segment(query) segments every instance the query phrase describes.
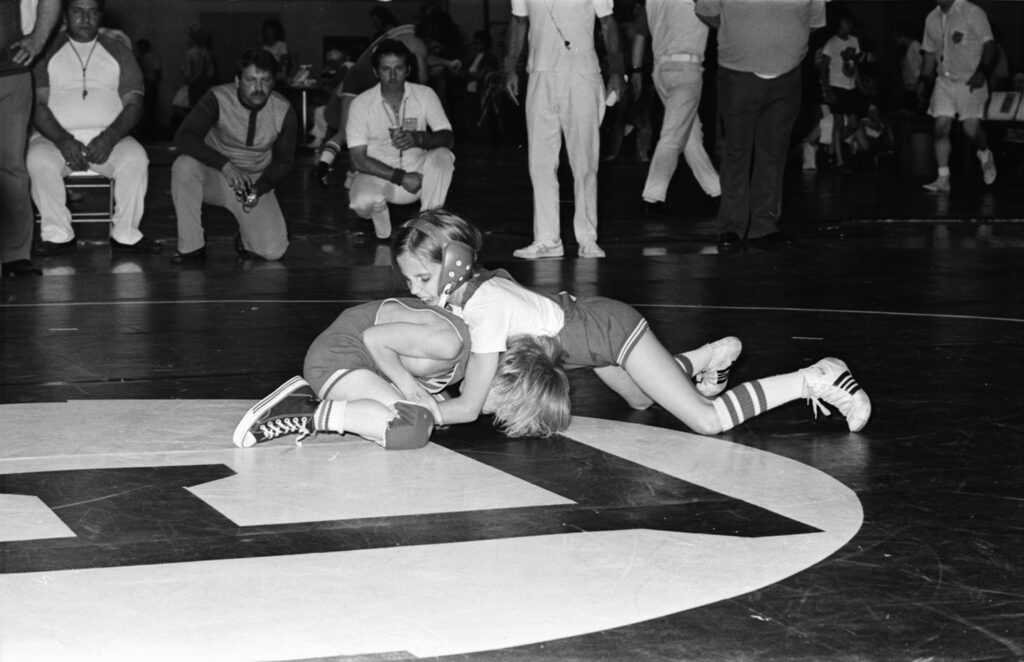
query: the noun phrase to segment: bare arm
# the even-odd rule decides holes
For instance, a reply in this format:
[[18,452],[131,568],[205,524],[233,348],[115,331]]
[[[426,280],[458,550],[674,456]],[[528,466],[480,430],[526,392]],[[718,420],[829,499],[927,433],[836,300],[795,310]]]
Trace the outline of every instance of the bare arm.
[[525,45],[528,31],[528,18],[513,15],[510,23],[508,35],[508,48],[504,63],[505,88],[512,100],[518,104],[519,83],[516,68],[523,49]]
[[472,353],[466,367],[466,372],[460,396],[456,398],[439,403],[439,407],[444,424],[449,424],[469,422],[475,421],[479,417],[498,368],[500,354],[496,352],[484,354]]
[[984,43],[981,57],[977,69],[972,75],[968,82],[969,89],[973,90],[981,88],[986,84],[989,72],[991,72],[996,56],[996,46],[994,40],[990,40]]
[[134,92],[122,96],[123,108],[114,121],[88,144],[86,156],[89,162],[101,164],[106,162],[113,149],[138,123],[144,114],[142,93]]
[[368,148],[366,144],[349,148],[350,167],[357,172],[361,172],[390,181],[401,186],[412,194],[418,192],[422,185],[422,176],[415,172],[407,172],[398,168],[392,167],[375,158],[368,155]]
[[15,63],[27,66],[41,53],[54,27],[57,23],[61,13],[61,0],[40,0],[37,9],[36,18],[32,33],[26,36],[11,46],[12,58]]
[[609,70],[609,94],[614,93],[618,98],[622,98],[624,89],[624,63],[619,41],[619,27],[612,14],[610,14],[599,19],[603,38],[606,50]]
[[88,161],[86,157],[86,146],[78,140],[60,124],[48,106],[49,92],[49,87],[38,87],[36,91],[36,96],[33,119],[36,128],[42,136],[54,143],[61,152],[67,164],[75,171],[88,170]]

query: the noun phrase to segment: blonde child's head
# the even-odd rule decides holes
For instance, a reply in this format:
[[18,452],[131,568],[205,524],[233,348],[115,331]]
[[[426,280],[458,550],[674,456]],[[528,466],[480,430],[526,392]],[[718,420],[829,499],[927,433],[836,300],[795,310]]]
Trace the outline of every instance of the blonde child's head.
[[[468,245],[475,254],[479,252],[483,244],[481,232],[472,224],[454,213],[441,209],[433,209],[420,212],[407,221],[396,231],[392,241],[392,254],[395,261],[402,255],[413,254],[426,261],[442,263],[444,248],[453,241]],[[428,226],[435,231],[425,231],[424,226]]]
[[492,383],[485,408],[488,413],[493,413],[495,424],[509,437],[547,437],[558,433],[567,428],[571,422],[569,381],[562,364],[564,354],[556,337],[521,335],[509,339],[508,348],[501,356],[497,373]]

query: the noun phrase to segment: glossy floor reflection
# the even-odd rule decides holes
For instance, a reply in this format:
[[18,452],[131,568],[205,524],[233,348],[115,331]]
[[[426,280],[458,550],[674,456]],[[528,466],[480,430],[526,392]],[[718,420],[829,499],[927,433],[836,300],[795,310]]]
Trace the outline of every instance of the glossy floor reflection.
[[[43,261],[44,278],[2,280],[3,353],[0,409],[0,660],[203,660],[394,659],[547,660],[1011,660],[1024,658],[1020,548],[1024,518],[1024,293],[1024,193],[1009,180],[986,190],[967,181],[944,198],[919,192],[920,183],[898,172],[839,175],[792,172],[787,180],[787,227],[799,240],[791,249],[718,254],[714,246],[714,207],[681,172],[664,218],[645,218],[638,205],[643,169],[622,163],[601,168],[603,260],[512,261],[511,250],[528,241],[530,200],[521,153],[465,150],[450,203],[486,231],[485,264],[506,268],[528,287],[617,297],[639,308],[668,347],[679,351],[731,333],[745,341],[732,383],[803,367],[828,354],[843,357],[873,400],[874,416],[863,432],[851,435],[839,417],[816,418],[804,402],[784,406],[716,438],[694,436],[661,410],[632,411],[590,374],[572,373],[574,427],[555,441],[503,439],[486,420],[441,431],[424,451],[391,454],[357,438],[322,435],[297,447],[290,439],[244,451],[233,448],[229,436],[243,409],[299,370],[308,344],[346,305],[401,293],[386,245],[373,241],[367,224],[347,215],[339,180],[326,192],[308,181],[308,157],[280,194],[292,225],[293,248],[279,264],[236,259],[230,218],[209,214],[210,259],[202,268],[178,269],[165,255],[113,260],[96,225],[83,228],[77,253]],[[167,196],[169,159],[156,148],[144,232],[173,246],[173,216]]]

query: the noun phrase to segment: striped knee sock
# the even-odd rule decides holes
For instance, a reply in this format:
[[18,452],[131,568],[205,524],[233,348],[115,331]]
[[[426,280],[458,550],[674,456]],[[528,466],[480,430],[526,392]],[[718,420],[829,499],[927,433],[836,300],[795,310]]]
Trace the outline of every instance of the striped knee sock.
[[316,431],[328,431],[340,434],[344,434],[345,430],[345,417],[347,406],[347,402],[338,400],[324,400],[317,407],[313,415],[313,426]]
[[722,431],[729,430],[747,420],[764,412],[801,397],[803,389],[803,376],[799,371],[760,379],[741,384],[727,391],[712,401],[722,427]]

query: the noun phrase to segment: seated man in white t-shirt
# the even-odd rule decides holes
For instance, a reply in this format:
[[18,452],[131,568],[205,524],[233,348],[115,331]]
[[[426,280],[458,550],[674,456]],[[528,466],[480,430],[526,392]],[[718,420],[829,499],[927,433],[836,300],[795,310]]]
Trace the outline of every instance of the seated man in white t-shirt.
[[382,239],[390,238],[391,226],[387,203],[408,204],[420,200],[422,210],[438,208],[444,205],[454,169],[453,136],[451,125],[435,92],[428,86],[407,82],[412,56],[406,45],[395,39],[380,42],[373,55],[373,66],[380,83],[356,97],[350,106],[346,128],[346,136],[353,175],[349,184],[349,206],[359,217],[372,219],[376,236]]
[[110,245],[113,252],[154,253],[163,249],[158,242],[145,239],[139,229],[148,181],[148,159],[144,148],[128,134],[143,116],[144,85],[141,71],[131,50],[121,42],[99,32],[104,0],[70,0],[65,11],[66,31],[55,38],[52,46],[35,67],[35,94],[34,123],[37,131],[30,140],[26,160],[31,182],[31,195],[41,217],[41,242],[34,247],[34,254],[45,257],[73,251],[77,246],[66,199],[63,177],[72,172],[90,170],[114,180],[115,211],[111,221]]

